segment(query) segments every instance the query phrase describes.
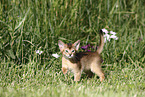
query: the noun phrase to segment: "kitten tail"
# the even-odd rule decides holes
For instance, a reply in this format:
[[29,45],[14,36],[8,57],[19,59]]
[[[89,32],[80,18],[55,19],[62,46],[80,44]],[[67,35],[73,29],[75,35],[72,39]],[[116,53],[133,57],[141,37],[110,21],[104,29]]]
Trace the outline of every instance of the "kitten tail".
[[99,54],[103,51],[104,41],[104,35],[102,30],[100,30],[100,44],[97,50],[97,51]]

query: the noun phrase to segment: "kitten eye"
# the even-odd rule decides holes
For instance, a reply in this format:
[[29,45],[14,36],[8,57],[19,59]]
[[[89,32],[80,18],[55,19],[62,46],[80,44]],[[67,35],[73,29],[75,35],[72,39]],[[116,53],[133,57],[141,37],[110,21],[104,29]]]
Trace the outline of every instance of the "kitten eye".
[[66,53],[68,53],[68,50],[65,50]]
[[75,51],[76,50],[72,50],[73,54]]

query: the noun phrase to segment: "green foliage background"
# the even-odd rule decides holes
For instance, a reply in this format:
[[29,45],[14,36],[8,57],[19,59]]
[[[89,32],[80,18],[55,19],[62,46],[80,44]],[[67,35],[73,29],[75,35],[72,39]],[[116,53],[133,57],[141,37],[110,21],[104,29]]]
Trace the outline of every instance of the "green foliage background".
[[[144,36],[144,24],[145,18],[144,7],[145,3],[141,0],[126,1],[124,0],[106,0],[102,1],[98,0],[52,0],[20,0],[22,1],[16,0],[1,0],[1,9],[0,11],[1,15],[1,19],[0,23],[1,23],[0,29],[1,33],[1,43],[0,47],[1,51],[0,53],[2,60],[11,60],[20,64],[23,63],[28,62],[31,56],[31,60],[36,50],[41,48],[44,52],[43,56],[40,57],[45,58],[49,58],[51,53],[58,52],[58,48],[57,45],[58,39],[64,40],[66,42],[73,42],[76,40],[80,39],[84,45],[88,37],[90,38],[87,40],[93,44],[99,40],[97,36],[99,29],[106,28],[109,30],[112,30],[116,32],[119,38],[115,45],[116,49],[111,49],[107,46],[104,51],[104,55],[108,49],[108,53],[112,50],[113,54],[114,50],[118,52],[118,54],[112,56],[116,58],[120,61],[125,50],[132,59],[139,59],[143,57],[144,47],[139,46],[141,45],[143,46],[144,40],[143,41]],[[137,52],[133,49],[139,48]],[[128,51],[126,51],[127,46],[128,47]],[[108,45],[112,45],[109,42]],[[138,41],[141,39],[142,41]],[[135,57],[138,56],[140,57]],[[125,58],[126,59],[127,55]]]
[[[64,91],[73,96],[68,90],[77,92],[76,88],[78,88],[80,84],[76,84],[70,80],[68,75],[67,80],[64,77],[61,73],[61,58],[56,59],[50,55],[53,53],[60,53],[58,48],[57,43],[59,39],[65,42],[74,42],[79,39],[81,40],[81,46],[88,44],[95,46],[99,44],[99,37],[98,30],[105,28],[110,31],[114,31],[119,38],[118,40],[112,40],[109,42],[105,43],[104,49],[102,53],[102,56],[104,60],[103,66],[107,76],[107,81],[99,87],[107,86],[102,92],[98,89],[98,93],[101,93],[108,90],[109,87],[111,90],[105,94],[99,94],[102,95],[112,95],[108,93],[112,93],[115,95],[119,95],[123,94],[127,96],[135,95],[134,92],[134,88],[137,87],[139,95],[143,95],[141,91],[145,89],[144,79],[145,49],[145,0],[1,0],[0,3],[0,59],[1,63],[0,70],[1,79],[0,77],[1,86],[0,90],[4,91],[7,93],[11,93],[9,89],[13,87],[15,90],[23,88],[30,84],[36,92],[41,88],[41,90],[45,90],[49,89],[55,91],[51,91],[50,95],[60,96],[61,92],[54,88],[46,88],[48,84],[52,87],[56,86],[61,83],[63,86],[58,87],[58,89],[65,88]],[[129,94],[129,95],[125,92],[119,92],[120,94],[117,94],[113,92],[116,88],[116,87],[120,87],[118,91],[124,91],[123,87],[129,91],[131,88],[133,94]],[[18,91],[19,93],[15,92],[14,96],[25,93],[24,96],[30,95],[26,88],[26,90]],[[82,81],[83,87],[87,87],[86,84],[91,85],[97,83],[92,81],[93,79],[89,82]],[[124,86],[123,82],[129,80],[133,83],[136,82],[136,84],[131,85],[127,84],[128,87]],[[80,92],[83,94],[76,94],[75,96],[91,95],[84,92]],[[40,55],[36,54],[36,50],[41,50],[44,52]],[[121,85],[116,84],[112,90],[111,86],[116,82]],[[42,87],[38,85],[40,83],[46,87]],[[7,96],[1,92],[0,92],[2,96]],[[97,95],[89,91],[93,96]],[[125,75],[127,79],[122,79]],[[38,83],[32,81],[36,79]],[[70,85],[72,85],[72,89],[69,89]],[[67,82],[67,86],[64,82],[68,81]],[[118,79],[117,76],[121,76]],[[42,81],[43,78],[46,81]],[[34,85],[30,83],[38,84]],[[11,87],[11,84],[15,85]],[[83,88],[84,90],[89,88]],[[63,97],[66,94],[62,94]],[[114,73],[109,73],[112,71]],[[63,82],[60,80],[65,80]],[[38,94],[37,96],[42,96]],[[25,94],[26,91],[28,94]],[[32,91],[34,94],[36,93]],[[45,79],[50,78],[52,79]],[[116,81],[119,80],[120,82]],[[6,87],[3,89],[1,88]]]

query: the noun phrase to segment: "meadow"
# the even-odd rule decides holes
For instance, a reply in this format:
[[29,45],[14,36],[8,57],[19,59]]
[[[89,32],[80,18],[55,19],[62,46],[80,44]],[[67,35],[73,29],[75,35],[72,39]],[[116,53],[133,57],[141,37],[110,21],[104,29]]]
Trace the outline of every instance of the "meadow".
[[[0,97],[78,97],[145,97],[145,0],[1,0],[0,3]],[[95,47],[95,46],[99,45],[99,30],[104,28],[110,31],[116,32],[117,40],[111,39],[110,41],[106,41],[104,47],[102,54],[103,61],[102,66],[106,79],[101,83],[97,75],[89,79],[83,74],[80,82],[73,82],[73,75],[70,70],[67,75],[63,75],[61,68],[61,57],[56,58],[51,55],[56,53],[61,55],[58,46],[58,40],[61,40],[67,43],[70,42],[74,42],[79,39],[81,42],[80,46],[90,45]],[[36,50],[43,51],[41,54],[36,53]],[[90,48],[93,52],[96,49]],[[80,47],[79,51],[84,51]]]

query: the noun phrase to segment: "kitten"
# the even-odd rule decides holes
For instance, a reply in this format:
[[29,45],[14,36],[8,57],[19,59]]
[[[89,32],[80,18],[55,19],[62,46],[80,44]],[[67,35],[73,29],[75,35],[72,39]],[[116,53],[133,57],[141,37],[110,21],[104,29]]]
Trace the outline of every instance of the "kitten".
[[104,39],[102,30],[100,30],[100,44],[98,48],[95,52],[78,52],[77,54],[77,52],[79,48],[80,42],[80,40],[77,41],[73,44],[69,43],[67,44],[63,43],[60,39],[58,42],[59,48],[63,56],[62,59],[62,68],[63,74],[66,74],[68,69],[72,70],[72,71],[74,74],[74,81],[80,81],[82,71],[86,72],[89,76],[92,76],[93,73],[97,74],[100,78],[101,83],[105,77],[100,65],[102,62],[102,60],[100,54],[102,52],[104,44]]

